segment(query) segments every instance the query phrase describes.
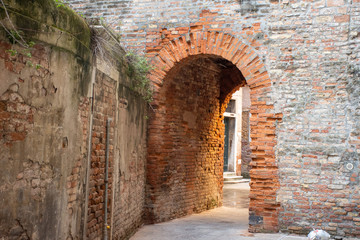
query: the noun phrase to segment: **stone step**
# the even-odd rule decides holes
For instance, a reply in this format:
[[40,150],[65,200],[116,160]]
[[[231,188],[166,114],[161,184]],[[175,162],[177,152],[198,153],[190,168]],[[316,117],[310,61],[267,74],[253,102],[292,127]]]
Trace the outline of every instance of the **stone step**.
[[223,177],[224,175],[224,184],[230,184],[241,183],[248,182],[251,180],[247,179],[243,179],[243,177],[241,176],[237,176],[235,172],[224,172]]
[[228,176],[237,176],[235,172],[224,172],[223,174],[224,178]]
[[224,184],[233,184],[242,183],[246,183],[250,182],[250,179],[242,179],[240,180],[228,181],[224,181]]
[[226,176],[225,178],[224,176],[224,181],[225,181],[240,180],[244,178],[241,176]]

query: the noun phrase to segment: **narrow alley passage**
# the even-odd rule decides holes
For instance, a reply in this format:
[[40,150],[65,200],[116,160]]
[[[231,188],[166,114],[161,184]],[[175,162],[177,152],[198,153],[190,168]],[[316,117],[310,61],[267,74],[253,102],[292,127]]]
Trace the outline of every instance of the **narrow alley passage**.
[[275,240],[304,240],[308,238],[300,236],[290,236],[283,234],[252,234],[247,231],[248,225],[249,187],[249,183],[241,183],[239,184],[225,184],[223,192],[224,196],[222,207],[189,216],[158,224],[143,226],[130,240],[181,240],[185,239],[190,240]]

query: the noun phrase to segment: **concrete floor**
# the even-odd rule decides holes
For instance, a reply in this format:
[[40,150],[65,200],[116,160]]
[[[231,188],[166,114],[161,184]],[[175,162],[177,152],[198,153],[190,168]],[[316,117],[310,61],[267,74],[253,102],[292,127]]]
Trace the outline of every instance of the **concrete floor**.
[[281,234],[252,234],[247,231],[248,225],[248,207],[249,201],[248,197],[249,191],[249,183],[242,183],[240,184],[229,184],[224,186],[224,194],[223,207],[207,211],[202,213],[189,216],[158,224],[143,226],[130,240],[210,240],[294,240],[308,239],[304,236],[296,236]]
[[223,190],[223,206],[233,208],[244,209],[242,210],[248,211],[249,203],[250,199],[249,198],[249,194],[250,188],[249,183],[242,183],[238,184],[225,184]]

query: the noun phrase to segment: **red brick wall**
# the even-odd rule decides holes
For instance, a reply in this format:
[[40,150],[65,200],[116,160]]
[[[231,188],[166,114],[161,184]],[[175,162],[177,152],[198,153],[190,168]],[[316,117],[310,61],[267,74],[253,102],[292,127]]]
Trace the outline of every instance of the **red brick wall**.
[[[251,100],[252,104],[251,111],[251,131],[253,159],[252,165],[253,169],[250,173],[252,178],[250,200],[250,231],[273,231],[278,229],[278,216],[279,204],[276,200],[276,192],[279,186],[274,147],[276,143],[275,127],[276,121],[281,120],[281,114],[275,114],[272,105],[266,103],[266,95],[270,90],[271,83],[261,61],[251,49],[239,40],[230,35],[216,32],[200,32],[195,24],[190,28],[180,28],[173,31],[161,30],[163,37],[161,42],[148,43],[147,51],[149,56],[154,58],[153,62],[156,67],[151,77],[156,88],[156,92],[154,104],[159,107],[158,111],[170,112],[172,104],[167,104],[172,99],[165,93],[169,92],[173,93],[184,89],[187,94],[177,98],[184,100],[176,104],[183,109],[188,105],[192,104],[188,95],[192,92],[185,85],[180,88],[173,83],[175,82],[179,84],[182,82],[169,79],[177,77],[172,68],[178,68],[194,56],[205,56],[209,54],[220,59],[227,59],[239,69],[246,80],[251,90]],[[166,167],[166,162],[173,158],[166,159],[155,146],[163,141],[169,144],[166,156],[170,156],[177,149],[174,145],[175,140],[170,137],[170,129],[163,128],[162,124],[171,121],[174,115],[167,116],[156,112],[149,128],[149,157],[148,161],[149,172],[153,172],[157,168]],[[207,116],[198,112],[196,116],[200,119],[204,118],[216,122],[221,122],[221,113],[225,111],[226,105],[234,91],[245,82],[228,75],[223,70],[220,85],[213,85],[214,88],[218,88],[220,92],[215,97],[219,99],[220,108],[218,111],[219,115]],[[150,193],[154,185],[167,187],[168,174],[161,175],[161,171],[149,178]],[[219,162],[216,171],[222,172],[222,163],[223,146],[222,143],[211,158],[204,158],[205,161]],[[223,138],[223,123],[219,123],[214,135],[212,130],[206,135],[205,139],[213,139],[215,144]],[[156,192],[149,196],[153,205],[167,204],[165,198],[159,201]],[[164,220],[169,218],[159,214],[160,215],[150,217]],[[193,165],[186,170],[191,172],[186,174],[195,174],[192,170]],[[174,138],[188,141],[186,136]],[[169,168],[167,171],[171,173],[176,172],[176,169]],[[222,186],[222,179],[218,177],[218,185]],[[171,205],[167,208],[170,212],[174,209]],[[179,71],[178,75],[184,75],[185,71]],[[204,17],[213,13],[204,12]],[[191,202],[191,200],[184,199],[184,202]],[[198,180],[195,177],[192,185]],[[169,137],[165,141],[162,136]],[[156,32],[148,34],[159,34]],[[202,143],[200,138],[198,144]],[[172,185],[168,184],[171,190]],[[185,211],[184,214],[192,211]],[[204,23],[199,23],[200,27]]]
[[[121,75],[118,80],[117,70],[122,70],[126,68],[126,64],[118,69],[110,68],[106,70],[100,67],[96,70],[94,87],[93,118],[91,146],[91,159],[89,173],[89,193],[88,197],[86,234],[89,239],[95,239],[103,236],[104,232],[104,221],[105,173],[106,127],[106,120],[111,118],[109,133],[109,176],[108,203],[107,207],[108,215],[107,223],[110,227],[108,230],[108,237],[112,236],[117,239],[129,238],[143,223],[143,216],[145,200],[145,194],[146,126],[146,110],[144,100],[127,87],[124,83],[130,80],[125,75]],[[85,116],[89,116],[89,109],[85,109],[81,114]],[[75,167],[72,172],[77,172],[79,167]],[[75,180],[76,176],[71,176]]]
[[[152,20],[146,21],[144,15],[150,10],[144,5],[135,5],[132,14],[140,17],[135,19],[130,17],[128,22],[125,18],[125,26],[122,32],[124,42],[130,48],[145,52],[155,66],[154,70],[150,77],[153,83],[155,91],[155,100],[153,104],[167,109],[165,100],[161,100],[164,81],[168,78],[168,74],[179,62],[188,60],[189,56],[208,54],[216,56],[221,59],[225,59],[233,63],[245,78],[251,90],[252,113],[251,126],[252,170],[250,174],[252,178],[250,199],[250,231],[278,231],[278,213],[280,205],[276,198],[276,193],[279,187],[279,182],[275,154],[276,141],[275,128],[282,118],[282,114],[276,114],[273,105],[271,95],[271,80],[258,54],[266,53],[266,48],[261,47],[261,42],[268,40],[268,36],[261,31],[262,19],[255,18],[250,21],[243,20],[241,14],[228,19],[231,12],[230,8],[236,8],[240,4],[234,0],[222,4],[209,1],[210,8],[204,6],[196,7],[187,2],[177,3],[183,7],[175,8],[177,16],[173,23],[168,21],[162,22],[167,17],[160,17],[159,24]],[[153,122],[149,127],[149,145],[148,154],[161,154],[152,148],[161,132],[161,125],[169,120],[155,112]],[[231,80],[227,82],[232,83],[220,90],[220,104],[228,101],[232,93],[240,85]],[[148,194],[152,192],[154,184],[159,186],[166,181],[165,177],[161,181],[161,174],[148,178]],[[150,208],[154,207],[158,198],[156,189],[155,193],[148,195]],[[81,9],[87,6],[91,7],[87,13],[91,15],[92,4],[87,5],[80,1],[73,1],[75,6]],[[148,163],[150,173],[159,166],[149,156]],[[252,16],[255,12],[250,8],[244,8],[242,13]],[[256,8],[256,11],[266,10],[269,6],[265,4]],[[222,161],[222,145],[216,156]],[[225,110],[227,104],[221,104],[219,114]],[[158,9],[159,5],[150,2],[148,6]],[[185,10],[183,4],[192,6],[190,11]],[[153,216],[149,219],[161,219],[161,215]],[[220,136],[224,133],[219,122]],[[112,22],[115,28],[120,28],[117,23]],[[269,5],[278,6],[278,2],[273,2]],[[166,212],[170,212],[174,208],[170,206]],[[115,18],[111,15],[108,19],[111,21]],[[158,203],[166,204],[164,200]],[[168,15],[164,11],[161,15]],[[180,19],[183,15],[187,19]],[[219,116],[216,121],[221,121]],[[165,1],[159,4],[167,4]],[[163,220],[170,218],[166,216]]]
[[[111,118],[113,121],[115,117],[116,97],[115,91],[117,82],[98,70],[96,74],[95,89],[94,112],[93,123],[92,142],[91,163],[89,185],[88,223],[87,236],[92,239],[103,235],[104,229],[104,218],[105,180],[105,166],[106,130],[106,120]],[[112,121],[109,133],[109,179],[108,206],[111,206],[111,200],[112,183],[113,179],[112,175],[113,171],[114,147],[114,122]],[[110,225],[111,208],[108,208],[109,217],[107,221]]]
[[149,129],[147,177],[148,181],[148,215],[149,221],[158,222],[220,206],[222,202],[222,172],[223,162],[221,161],[223,140],[222,125],[220,117],[220,70],[212,60],[205,58],[194,59],[180,64],[165,77],[163,86],[157,96],[156,111],[151,118]]
[[89,196],[87,227],[87,236],[91,239],[95,239],[103,236],[104,232],[105,160],[106,120],[111,118],[109,133],[109,179],[108,202],[108,217],[107,222],[110,227],[107,235],[117,239],[129,238],[143,223],[143,216],[145,200],[145,177],[146,145],[146,114],[147,110],[144,100],[123,84],[130,80],[124,75],[120,75],[119,79],[113,78],[118,76],[116,71],[126,69],[126,64],[118,69],[96,70],[94,89],[93,118],[92,147],[90,168],[89,189]]

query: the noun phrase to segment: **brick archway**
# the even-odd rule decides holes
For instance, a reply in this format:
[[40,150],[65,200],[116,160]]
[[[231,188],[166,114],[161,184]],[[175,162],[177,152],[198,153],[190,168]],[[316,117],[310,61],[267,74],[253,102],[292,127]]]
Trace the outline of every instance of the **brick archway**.
[[[215,116],[217,124],[211,131],[209,126],[206,131],[216,132],[220,129],[220,139],[223,133],[222,115],[233,92],[246,81],[251,90],[251,129],[252,169],[250,173],[251,180],[250,201],[250,222],[249,230],[255,232],[278,231],[278,212],[281,206],[276,200],[276,193],[279,187],[278,170],[275,156],[276,136],[276,122],[281,120],[281,114],[276,114],[270,98],[271,88],[271,81],[263,63],[252,48],[230,34],[219,32],[191,32],[191,28],[183,30],[185,34],[179,36],[168,34],[155,47],[147,46],[147,53],[155,67],[150,76],[155,90],[153,103],[155,110],[150,120],[149,127],[148,149],[147,220],[151,222],[156,222],[168,220],[183,215],[213,207],[209,202],[215,201],[215,206],[221,205],[221,201],[217,203],[215,197],[202,204],[207,207],[200,207],[191,205],[178,208],[168,203],[162,195],[168,195],[176,190],[170,188],[180,179],[173,180],[180,170],[174,165],[168,164],[175,158],[168,152],[177,151],[174,141],[179,137],[170,137],[172,130],[171,125],[177,122],[173,118],[175,114],[171,115],[167,114],[172,111],[168,105],[169,103],[174,104],[177,100],[172,102],[171,86],[166,81],[176,81],[176,74],[187,74],[189,68],[193,63],[199,68],[190,70],[194,76],[199,70],[201,75],[207,72],[201,70],[201,65],[198,61],[203,61],[203,65],[213,64],[200,59],[211,58],[230,63],[241,72],[238,83],[229,86],[233,89],[228,89],[221,100],[219,96],[219,109]],[[194,191],[194,182],[188,182],[183,188],[186,193],[171,201],[187,201],[187,197],[191,195],[189,191]],[[222,192],[222,170],[220,176],[219,173],[208,181],[217,181],[218,190]],[[214,148],[214,154],[220,158],[223,150],[220,143],[218,148]],[[185,175],[182,179],[196,178],[199,183],[198,177]],[[182,119],[191,118],[190,114]],[[181,125],[185,120],[177,121]],[[180,148],[184,148],[184,144],[179,144]],[[176,91],[175,87],[180,88],[174,85],[172,90]],[[184,99],[182,95],[176,99]],[[163,152],[162,148],[166,149],[167,153]],[[222,166],[215,166],[216,169]]]

